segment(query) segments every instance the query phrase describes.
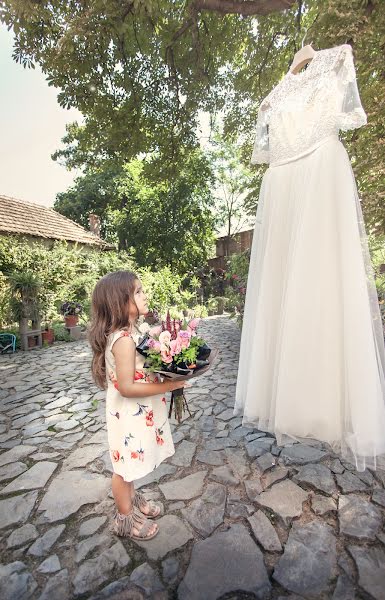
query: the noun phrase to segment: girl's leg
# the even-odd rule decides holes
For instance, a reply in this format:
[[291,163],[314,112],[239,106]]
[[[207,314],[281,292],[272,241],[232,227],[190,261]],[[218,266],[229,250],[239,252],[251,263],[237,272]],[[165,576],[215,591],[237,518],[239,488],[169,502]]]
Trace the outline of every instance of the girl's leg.
[[[121,476],[114,473],[112,476],[112,491],[117,509],[120,514],[126,515],[132,512],[133,506],[132,499],[135,492],[133,483],[124,481]],[[158,526],[154,523],[152,523],[151,528],[148,533],[151,534],[155,532]],[[135,528],[133,534],[138,535],[138,530]]]

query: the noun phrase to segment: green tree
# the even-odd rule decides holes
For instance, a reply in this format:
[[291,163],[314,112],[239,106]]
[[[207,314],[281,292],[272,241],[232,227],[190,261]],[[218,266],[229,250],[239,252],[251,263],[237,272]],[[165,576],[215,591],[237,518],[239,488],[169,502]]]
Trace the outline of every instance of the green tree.
[[120,250],[127,250],[139,266],[158,268],[168,265],[180,273],[193,270],[196,265],[205,264],[213,242],[213,229],[214,219],[211,211],[213,179],[210,163],[200,150],[185,152],[180,163],[157,165],[158,159],[134,160],[126,164],[119,170],[89,170],[85,176],[78,179],[73,188],[59,195],[55,205],[56,210],[81,223],[85,222],[90,211],[100,215],[102,223],[106,222],[105,230],[107,239],[116,239]]
[[98,215],[101,219],[101,237],[111,243],[118,243],[115,227],[112,223],[108,208],[117,206],[118,196],[117,183],[125,175],[124,168],[108,164],[102,167],[87,170],[84,175],[77,177],[73,185],[64,192],[57,194],[56,200],[54,206],[57,211],[88,229],[89,216],[91,213]]
[[216,225],[224,228],[226,232],[225,253],[228,257],[230,239],[240,231],[249,220],[248,210],[251,202],[253,209],[255,204],[250,198],[250,189],[253,180],[252,173],[249,168],[244,166],[241,159],[241,149],[236,142],[225,139],[217,132],[213,139],[211,155],[216,181]]

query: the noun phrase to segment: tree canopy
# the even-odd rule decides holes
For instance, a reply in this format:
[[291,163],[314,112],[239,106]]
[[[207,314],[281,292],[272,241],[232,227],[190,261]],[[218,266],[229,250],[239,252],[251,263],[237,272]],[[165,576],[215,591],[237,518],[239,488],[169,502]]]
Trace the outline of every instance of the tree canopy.
[[[110,163],[121,165],[146,154],[155,155],[151,177],[157,177],[159,182],[167,180],[170,170],[198,147],[198,118],[202,111],[208,112],[213,120],[221,113],[225,136],[242,144],[241,158],[248,163],[259,103],[289,68],[294,54],[302,44],[312,42],[316,50],[349,42],[353,47],[362,101],[369,118],[368,127],[344,135],[356,174],[368,226],[372,231],[385,232],[384,190],[385,150],[385,73],[383,59],[385,44],[385,15],[381,0],[264,0],[65,0],[0,0],[0,17],[15,33],[14,59],[27,66],[40,65],[50,84],[60,88],[58,100],[63,107],[77,107],[84,116],[84,124],[71,124],[64,139],[65,148],[56,152],[54,157],[70,168],[103,169]],[[260,176],[255,177],[254,210]]]

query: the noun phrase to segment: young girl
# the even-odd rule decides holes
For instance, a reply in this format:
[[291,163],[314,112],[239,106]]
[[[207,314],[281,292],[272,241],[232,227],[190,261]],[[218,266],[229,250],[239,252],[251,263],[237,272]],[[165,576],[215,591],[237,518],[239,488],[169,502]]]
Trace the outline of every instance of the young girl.
[[92,372],[96,383],[103,388],[107,387],[106,416],[110,454],[113,467],[112,490],[117,510],[114,522],[115,534],[143,541],[151,539],[158,533],[158,525],[150,520],[161,514],[159,505],[145,499],[144,495],[134,489],[134,480],[144,477],[168,457],[174,454],[175,450],[168,420],[165,393],[186,386],[185,382],[160,382],[156,375],[146,375],[143,370],[144,359],[135,349],[140,334],[136,327],[137,319],[148,312],[147,300],[140,281],[134,273],[126,271],[118,271],[106,275],[96,284],[92,297],[92,320],[89,336],[93,353]]

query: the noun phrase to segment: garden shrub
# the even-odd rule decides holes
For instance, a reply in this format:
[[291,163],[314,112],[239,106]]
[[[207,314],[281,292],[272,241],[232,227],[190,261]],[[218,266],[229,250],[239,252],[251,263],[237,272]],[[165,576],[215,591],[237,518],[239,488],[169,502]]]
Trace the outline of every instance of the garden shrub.
[[[38,298],[43,320],[48,321],[62,320],[59,314],[60,304],[65,301],[80,301],[85,309],[81,319],[83,324],[88,321],[90,313],[90,301],[93,288],[98,279],[109,272],[117,270],[130,270],[136,272],[141,279],[149,300],[149,307],[164,312],[171,306],[175,306],[178,312],[197,303],[196,294],[197,278],[178,275],[168,267],[163,267],[155,272],[148,268],[138,268],[127,252],[87,250],[60,241],[54,242],[50,248],[39,241],[32,242],[22,238],[9,236],[0,238],[0,326],[6,327],[12,325],[9,313],[10,299],[8,277],[11,273],[18,272],[35,276],[42,283]],[[58,331],[58,335],[63,339],[64,333]]]

